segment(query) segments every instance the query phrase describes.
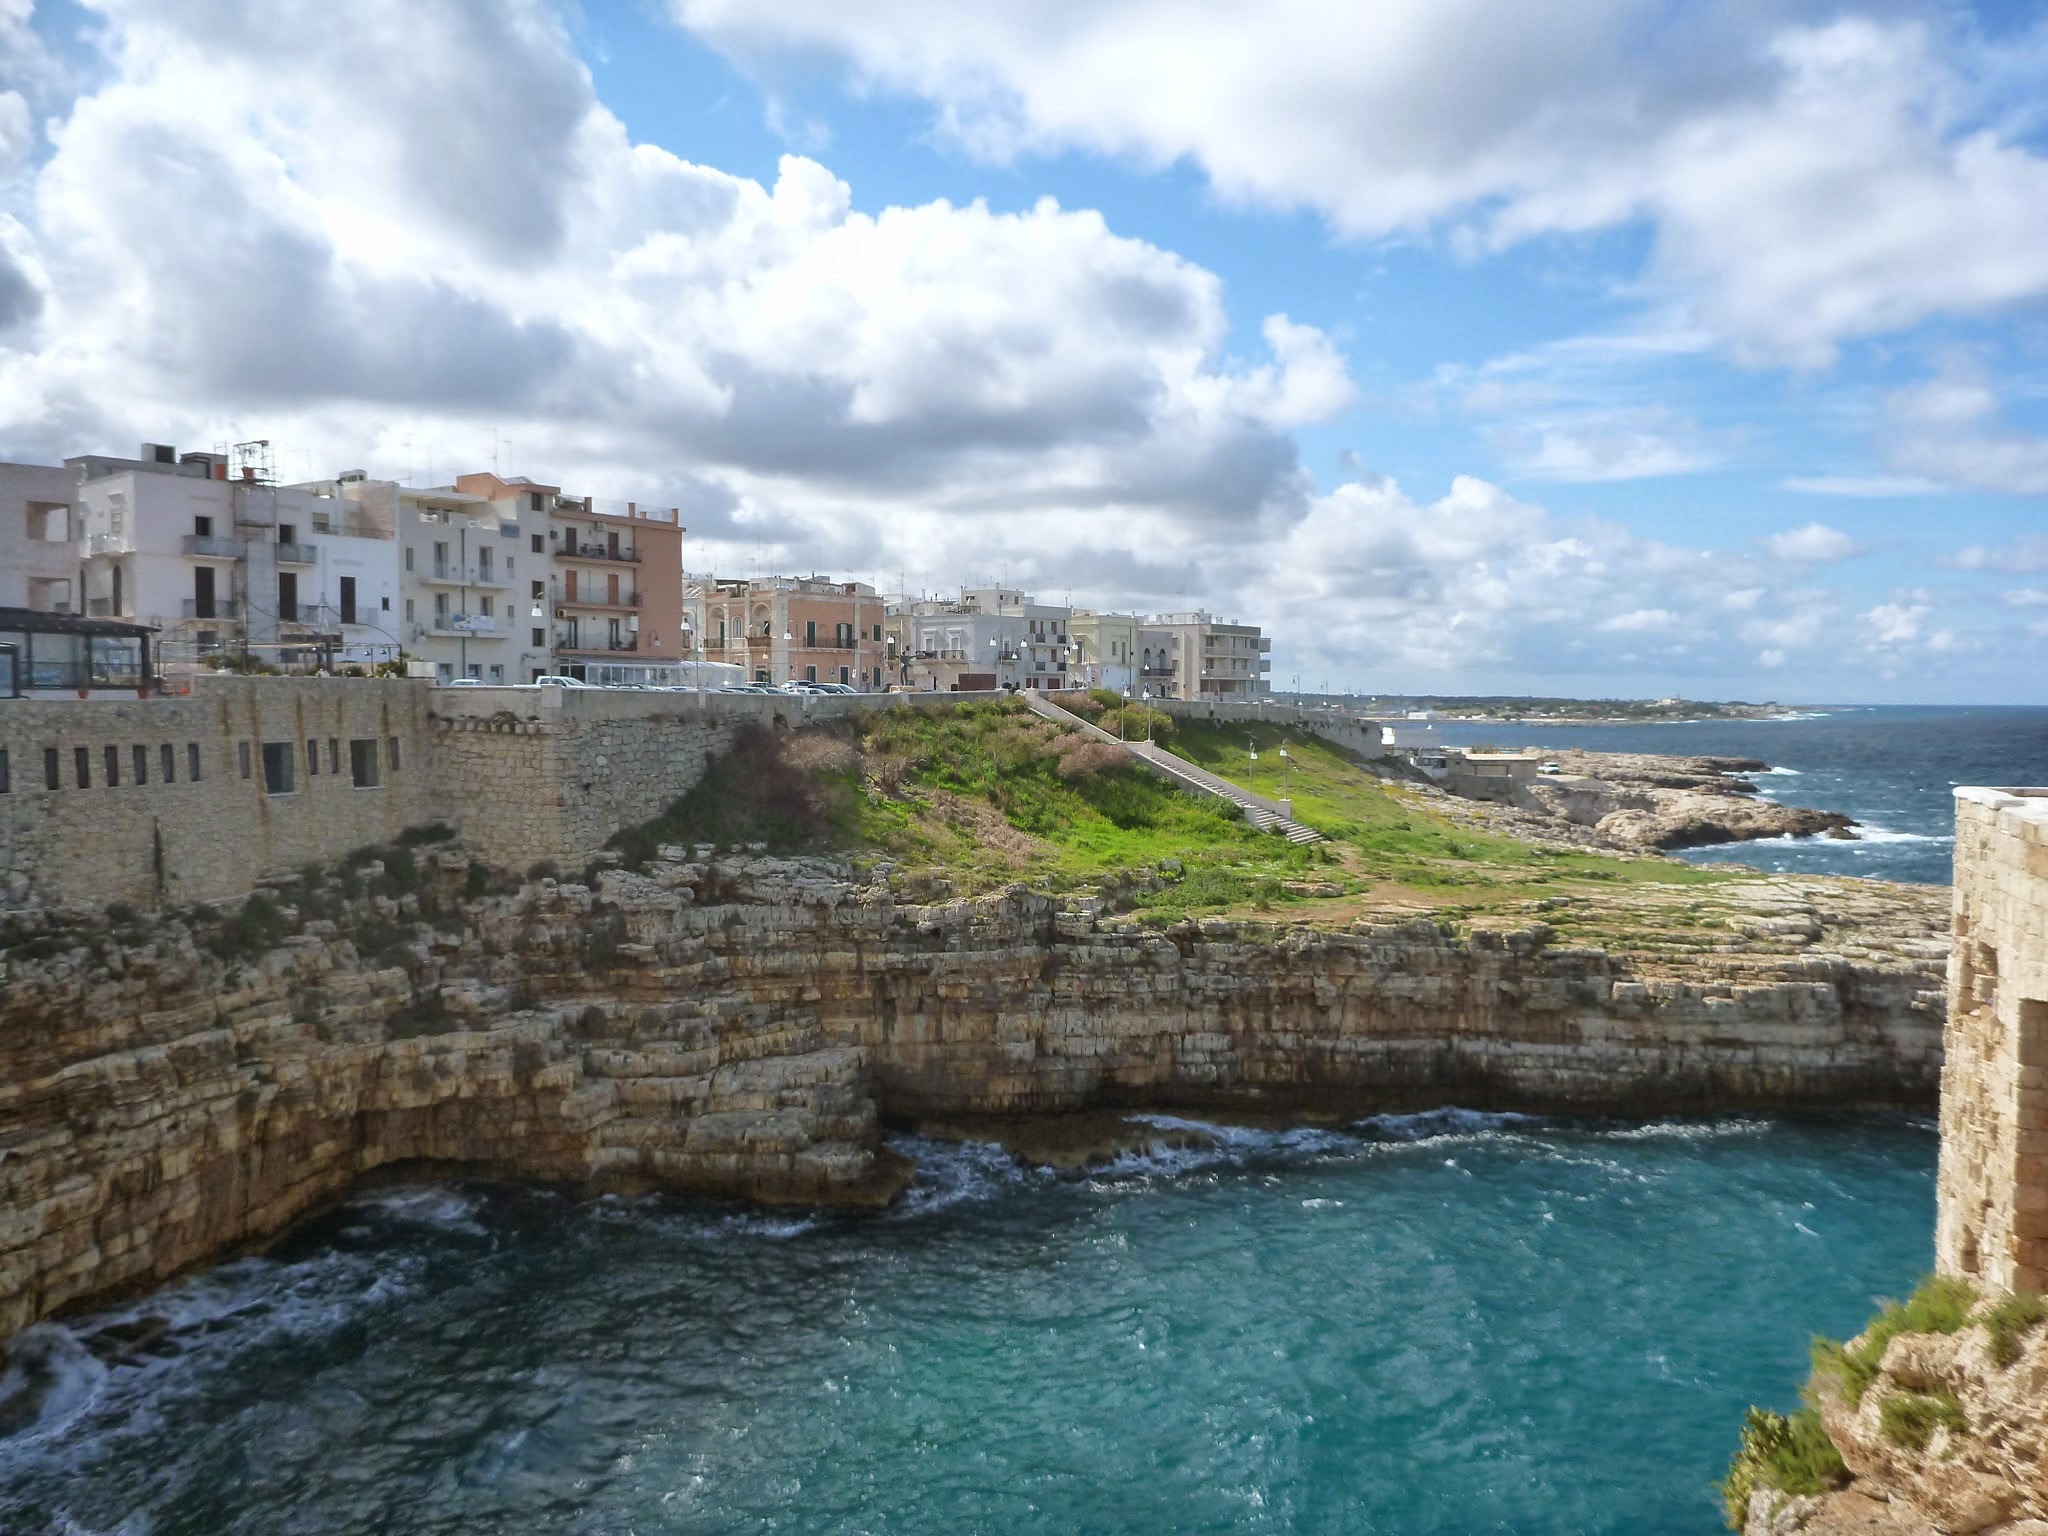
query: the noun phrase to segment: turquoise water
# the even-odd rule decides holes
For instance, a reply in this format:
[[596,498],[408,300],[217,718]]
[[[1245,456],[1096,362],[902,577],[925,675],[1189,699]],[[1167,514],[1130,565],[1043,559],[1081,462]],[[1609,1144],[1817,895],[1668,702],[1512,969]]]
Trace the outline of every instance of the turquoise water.
[[[1747,1402],[1793,1403],[1810,1332],[1853,1330],[1876,1295],[1903,1292],[1929,1263],[1936,1139],[1929,1124],[1904,1118],[1594,1125],[1446,1112],[1328,1131],[1228,1132],[1219,1151],[1131,1160],[1085,1178],[1019,1169],[993,1149],[906,1142],[924,1170],[906,1205],[878,1216],[765,1215],[663,1201],[583,1203],[537,1190],[460,1184],[365,1195],[296,1232],[269,1256],[228,1264],[129,1307],[37,1333],[62,1382],[37,1429],[0,1442],[0,1528],[9,1532],[244,1533],[1068,1532],[1707,1533],[1720,1528],[1711,1491]],[[104,1327],[151,1317],[170,1331],[131,1363],[104,1365],[87,1347]]]

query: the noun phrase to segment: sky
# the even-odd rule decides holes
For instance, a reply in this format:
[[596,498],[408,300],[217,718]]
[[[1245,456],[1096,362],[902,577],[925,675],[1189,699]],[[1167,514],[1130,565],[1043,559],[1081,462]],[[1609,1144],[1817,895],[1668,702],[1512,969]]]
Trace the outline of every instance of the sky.
[[267,437],[287,479],[354,469],[428,485],[477,468],[682,510],[693,573],[824,573],[922,593],[998,579],[1081,605],[1211,612],[1266,626],[1281,689],[1895,702],[2048,703],[2048,9],[1893,0],[1578,0],[1566,7],[1493,0],[863,0],[0,0],[0,458],[38,462],[158,440],[196,449]]

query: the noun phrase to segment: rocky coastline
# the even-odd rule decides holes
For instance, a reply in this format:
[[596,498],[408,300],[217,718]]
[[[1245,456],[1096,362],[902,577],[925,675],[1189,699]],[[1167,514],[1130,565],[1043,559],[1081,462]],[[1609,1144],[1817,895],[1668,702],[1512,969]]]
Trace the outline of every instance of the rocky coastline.
[[[909,899],[883,869],[668,846],[641,870],[597,866],[578,879],[508,877],[445,845],[303,874],[240,903],[170,914],[44,914],[7,934],[0,1062],[0,1338],[47,1316],[137,1290],[270,1235],[374,1172],[422,1163],[607,1190],[663,1189],[773,1201],[867,1204],[889,1199],[907,1173],[882,1142],[882,1125],[1011,1119],[1085,1157],[1120,1110],[1343,1117],[1445,1105],[1640,1116],[1778,1108],[1933,1104],[1940,1072],[1943,893],[1829,880],[1736,882],[1727,907],[1664,947],[1573,947],[1544,918],[1545,905],[1460,927],[1417,915],[1362,916],[1338,928],[1213,918],[1158,925],[1120,911],[1116,891],[1056,898],[1015,888],[971,900]],[[1084,1136],[1047,1118],[1087,1112],[1110,1117]]]
[[1856,822],[1842,813],[1782,804],[1760,795],[1752,777],[1770,767],[1762,760],[1714,756],[1674,756],[1559,750],[1545,754],[1561,771],[1518,785],[1508,803],[1432,797],[1437,809],[1527,839],[1601,850],[1640,853],[1786,837],[1827,836],[1854,839]]

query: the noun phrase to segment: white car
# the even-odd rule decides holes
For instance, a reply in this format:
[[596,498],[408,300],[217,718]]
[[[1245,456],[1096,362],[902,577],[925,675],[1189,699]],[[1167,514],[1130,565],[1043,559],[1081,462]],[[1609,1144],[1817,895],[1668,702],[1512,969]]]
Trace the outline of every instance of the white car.
[[583,689],[593,686],[578,679],[561,675],[545,675],[535,680],[534,686]]
[[1555,762],[1545,762],[1538,765],[1537,771],[1541,774],[1554,775],[1564,773],[1561,765]]
[[479,687],[490,686],[481,679],[465,677],[442,680],[437,686],[450,687]]

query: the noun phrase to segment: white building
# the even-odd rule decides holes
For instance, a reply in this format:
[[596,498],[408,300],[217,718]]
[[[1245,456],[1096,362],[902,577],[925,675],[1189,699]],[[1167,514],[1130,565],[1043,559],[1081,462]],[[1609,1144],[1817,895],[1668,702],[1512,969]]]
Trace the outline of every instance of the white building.
[[73,507],[75,478],[63,467],[0,463],[0,607],[23,608],[45,613],[83,614],[79,596],[80,558]]
[[397,648],[388,624],[394,579],[389,531],[365,520],[336,520],[333,503],[304,488],[276,486],[255,462],[232,466],[226,454],[178,452],[170,445],[146,444],[137,459],[88,454],[65,461],[73,477],[82,595],[88,614],[128,619],[158,627],[160,655],[170,670],[216,655],[241,655],[271,666],[333,666],[389,659]]
[[1141,684],[1157,695],[1188,700],[1243,701],[1270,693],[1270,640],[1262,635],[1258,626],[1219,621],[1205,611],[1155,615],[1144,619],[1139,648]]
[[1135,615],[1075,609],[1067,629],[1074,648],[1070,664],[1071,687],[1100,688],[1136,697],[1140,690],[1139,663],[1143,622]]
[[890,608],[890,627],[896,646],[897,681],[914,687],[962,691],[1028,687],[1052,692],[1074,686],[1072,668],[1074,652],[1069,632],[1070,608],[1033,602],[1019,590],[993,587],[966,590],[958,600],[924,599],[900,601]]

